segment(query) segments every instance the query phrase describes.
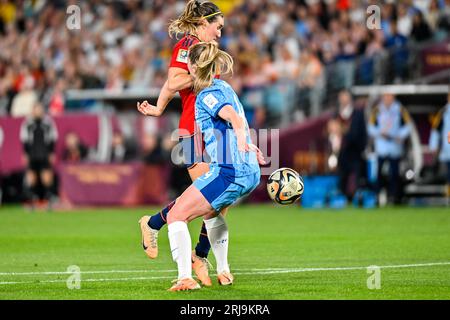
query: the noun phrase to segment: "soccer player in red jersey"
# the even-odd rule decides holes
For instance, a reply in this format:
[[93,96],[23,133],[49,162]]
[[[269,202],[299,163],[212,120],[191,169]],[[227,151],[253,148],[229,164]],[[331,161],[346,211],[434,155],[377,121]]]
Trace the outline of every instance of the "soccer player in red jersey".
[[[182,103],[182,112],[179,125],[179,135],[183,151],[185,163],[192,181],[209,171],[209,165],[203,161],[203,151],[202,136],[195,124],[195,104],[196,96],[192,89],[193,79],[189,72],[187,64],[188,60],[188,51],[190,47],[199,42],[216,42],[221,35],[221,30],[224,25],[224,18],[222,13],[216,5],[209,1],[203,2],[192,0],[187,3],[183,13],[169,25],[169,36],[184,34],[174,48],[168,72],[168,78],[161,90],[156,106],[152,106],[146,101],[137,104],[138,110],[146,116],[160,116],[177,91],[179,92]],[[142,234],[142,243],[144,250],[149,257],[153,259],[157,257],[158,251],[157,240],[158,232],[167,221],[167,214],[175,204],[176,199],[154,216],[143,216],[139,221]],[[211,280],[208,274],[208,265],[207,256],[211,248],[206,229],[205,224],[203,223],[196,249],[192,253],[192,268],[203,285],[210,286]],[[221,213],[225,214],[227,209],[223,209]]]

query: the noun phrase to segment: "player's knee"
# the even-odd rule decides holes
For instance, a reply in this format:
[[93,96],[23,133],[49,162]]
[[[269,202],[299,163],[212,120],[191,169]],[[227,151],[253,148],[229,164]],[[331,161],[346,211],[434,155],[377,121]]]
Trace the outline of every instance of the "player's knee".
[[167,223],[170,224],[177,221],[182,221],[184,222],[186,220],[183,214],[180,211],[174,210],[169,211],[169,212],[167,216]]
[[225,217],[227,215],[229,207],[226,207],[224,208],[220,211],[221,215]]
[[44,185],[48,186],[48,185],[52,184],[53,176],[51,171],[45,171],[43,172],[42,173],[41,178]]
[[207,220],[212,219],[218,216],[216,212],[211,212],[203,216],[203,220]]
[[31,171],[28,171],[26,175],[26,182],[28,186],[32,186],[36,184],[36,180],[37,181],[35,172]]

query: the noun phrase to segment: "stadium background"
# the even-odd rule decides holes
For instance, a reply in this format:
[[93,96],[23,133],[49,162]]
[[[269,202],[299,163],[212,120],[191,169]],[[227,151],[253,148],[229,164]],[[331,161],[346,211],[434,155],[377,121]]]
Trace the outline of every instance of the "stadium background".
[[[162,205],[182,191],[189,183],[186,169],[169,161],[174,142],[170,137],[178,122],[181,102],[175,97],[161,118],[142,117],[136,110],[136,101],[148,100],[154,103],[165,78],[171,49],[176,40],[167,37],[167,23],[181,12],[186,2],[173,0],[135,1],[5,1],[0,2],[0,173],[3,219],[4,258],[3,271],[13,270],[29,271],[25,258],[16,256],[22,250],[11,244],[19,220],[29,220],[29,227],[42,225],[38,252],[61,238],[52,227],[72,223],[81,227],[89,224],[85,216],[62,216],[57,223],[51,217],[32,217],[25,215],[28,210],[13,204],[25,204],[23,148],[19,138],[20,126],[38,100],[56,123],[57,133],[54,194],[58,197],[53,210],[74,212],[83,207],[120,206],[112,210],[111,227],[119,227],[132,211],[125,206]],[[450,1],[441,0],[379,1],[316,0],[294,1],[285,0],[239,1],[215,1],[225,14],[225,25],[219,45],[235,58],[235,71],[230,81],[242,100],[251,127],[280,129],[280,166],[293,167],[305,178],[305,192],[300,206],[323,209],[305,213],[300,230],[288,229],[285,241],[291,242],[296,233],[305,232],[304,244],[318,249],[313,262],[332,263],[321,255],[320,245],[328,245],[328,241],[314,243],[313,239],[333,239],[339,242],[338,230],[356,230],[367,222],[338,192],[336,169],[329,165],[330,150],[327,123],[337,109],[337,93],[345,88],[353,92],[355,104],[364,110],[367,117],[384,92],[392,92],[413,117],[415,136],[409,139],[407,151],[402,159],[403,204],[414,206],[447,206],[444,169],[429,150],[428,143],[433,117],[446,103],[450,78]],[[381,218],[389,222],[375,237],[389,239],[392,230],[400,230],[397,251],[413,249],[409,245],[401,246],[402,241],[418,244],[420,240],[401,228],[405,220],[422,226],[426,235],[435,233],[432,243],[436,245],[428,254],[431,261],[449,258],[446,250],[448,217],[444,209],[431,209],[428,223],[416,212],[398,210],[396,218],[378,208]],[[241,220],[231,217],[231,224],[252,226],[252,219],[270,219],[271,212],[280,212],[280,219],[289,219],[300,210],[297,206],[282,209],[270,205],[252,210],[244,206],[235,212],[250,212]],[[64,160],[66,137],[74,132],[88,151],[83,161],[70,162]],[[445,297],[440,290],[448,286],[448,267],[428,274],[432,282],[439,278],[437,293],[419,292],[418,298]],[[379,6],[381,14],[380,29],[370,30],[365,23],[370,15],[366,10],[372,4]],[[80,6],[81,28],[69,30],[67,8],[71,5]],[[264,181],[245,202],[268,202]],[[336,216],[319,215],[330,207],[351,210],[344,223]],[[246,238],[242,230],[237,232],[237,241],[250,241],[261,256],[266,256],[257,246],[260,236]],[[368,198],[354,206],[377,207],[372,190],[367,184]],[[112,161],[113,147],[119,144],[127,150],[125,158]],[[3,297],[28,297],[20,289],[11,291],[2,286]],[[100,208],[88,211],[97,223],[103,220],[104,210]],[[372,148],[370,142],[367,146],[367,179],[370,179]],[[96,236],[93,229],[79,237],[93,236],[78,248],[86,249]],[[96,254],[92,252],[81,261],[95,268]],[[236,254],[257,269],[259,263],[245,259],[245,250]],[[354,231],[352,240],[358,244],[365,234]],[[411,251],[408,263],[426,255]],[[338,297],[333,290],[317,298]],[[308,239],[308,225],[318,234]],[[143,262],[133,256],[126,258],[138,265]],[[358,261],[358,254],[351,253],[348,261]],[[336,257],[347,254],[346,250],[336,250]],[[336,223],[336,229],[325,227],[329,221]],[[391,298],[410,298],[392,292]],[[234,297],[243,298],[256,297],[246,293]],[[263,227],[268,237],[274,230]],[[273,293],[258,298],[277,298]],[[171,264],[166,256],[160,264]],[[309,297],[292,294],[286,298]],[[30,297],[39,298],[38,289]],[[69,240],[61,246],[74,246]],[[54,262],[55,269],[63,267]],[[271,243],[272,250],[280,249]],[[121,232],[118,239],[126,239]],[[405,175],[410,169],[414,175]],[[281,230],[287,226],[276,225]],[[347,260],[336,258],[344,264]],[[368,298],[363,292],[359,297]]]

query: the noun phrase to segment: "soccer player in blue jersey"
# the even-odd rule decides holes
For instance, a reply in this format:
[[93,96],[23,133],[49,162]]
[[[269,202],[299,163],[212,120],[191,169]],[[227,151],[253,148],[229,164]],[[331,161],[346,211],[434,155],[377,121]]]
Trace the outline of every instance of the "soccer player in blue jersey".
[[[161,116],[166,107],[177,91],[180,93],[182,110],[179,126],[180,139],[184,161],[190,177],[194,181],[209,170],[209,165],[202,156],[203,152],[202,137],[195,123],[195,104],[196,96],[192,89],[193,81],[187,66],[187,54],[190,47],[199,42],[206,42],[217,41],[221,36],[221,31],[224,25],[224,15],[214,3],[207,1],[190,0],[186,5],[184,10],[177,19],[171,22],[168,28],[170,37],[184,35],[174,47],[168,71],[168,79],[161,90],[156,106],[152,107],[147,101],[138,104],[138,109],[142,104],[147,111],[143,114],[150,116]],[[167,214],[174,204],[174,200],[157,213],[151,216],[147,215],[143,216],[139,222],[142,234],[142,244],[144,251],[150,259],[155,259],[158,255],[158,232],[167,222]],[[207,257],[210,250],[210,245],[205,225],[203,223],[197,244],[192,253],[192,267],[197,277],[204,286],[212,285],[208,270],[209,264]],[[226,208],[221,214],[226,215]]]
[[167,216],[169,240],[173,258],[178,267],[178,278],[176,282],[169,290],[174,291],[200,289],[199,285],[192,277],[191,250],[191,238],[188,230],[187,223],[198,217],[203,217],[212,249],[216,259],[218,280],[221,285],[228,285],[233,283],[233,277],[228,266],[228,227],[220,211],[254,190],[260,181],[260,171],[259,164],[266,164],[261,152],[256,146],[252,144],[248,127],[243,108],[234,90],[225,81],[214,78],[217,73],[224,74],[232,71],[233,61],[230,55],[218,49],[217,44],[201,42],[191,47],[189,51],[188,68],[194,79],[194,90],[197,95],[195,110],[196,123],[202,132],[206,151],[211,159],[210,166],[210,171],[200,177],[179,197]]

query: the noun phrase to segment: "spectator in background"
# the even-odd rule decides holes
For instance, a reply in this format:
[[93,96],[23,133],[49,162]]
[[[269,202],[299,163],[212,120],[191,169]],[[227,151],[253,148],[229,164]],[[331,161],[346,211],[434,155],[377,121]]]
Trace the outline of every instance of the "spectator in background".
[[398,33],[407,38],[410,34],[412,29],[412,19],[411,14],[408,9],[407,5],[403,3],[399,3],[397,7],[397,21],[396,25],[397,27]]
[[25,119],[21,127],[20,134],[20,138],[23,144],[25,155],[25,162],[27,167],[26,176],[26,182],[28,197],[34,207],[35,201],[39,199],[39,186],[38,181],[40,181],[43,188],[43,199],[48,201],[51,205],[52,195],[52,189],[54,178],[52,167],[55,161],[54,149],[57,138],[57,130],[55,125],[50,117],[46,115],[43,106],[39,102],[34,105],[32,111],[32,115]]
[[389,59],[390,63],[389,70],[390,68],[390,77],[389,82],[393,81],[398,82],[405,78],[407,69],[408,57],[409,56],[407,46],[409,40],[405,36],[398,32],[396,22],[392,20],[391,25],[391,35],[387,39],[385,45],[389,50],[390,55]]
[[65,137],[65,145],[62,157],[63,162],[77,163],[85,160],[88,154],[88,149],[80,140],[78,136],[75,132],[69,132]]
[[370,137],[374,139],[375,151],[378,158],[378,167],[377,190],[379,193],[384,183],[382,183],[383,177],[383,166],[385,162],[389,162],[388,189],[388,199],[395,204],[399,204],[401,200],[400,179],[399,164],[404,152],[404,143],[406,138],[410,135],[411,129],[411,118],[408,112],[395,98],[394,94],[384,93],[381,102],[372,111],[370,116],[368,130]]
[[[341,90],[338,96],[338,109],[333,118],[329,121],[328,125],[329,141],[331,146],[332,154],[329,160],[330,168],[336,163],[339,180],[339,188],[342,194],[346,195],[348,201],[351,201],[356,189],[363,185],[364,175],[365,170],[363,154],[367,144],[367,137],[366,124],[363,110],[355,108],[350,92],[346,90]],[[350,181],[353,177],[353,182],[354,188],[350,188]]]
[[0,3],[0,18],[5,25],[11,23],[15,20],[17,11],[16,6],[14,3],[8,0],[2,0]]
[[242,93],[240,94],[246,117],[250,127],[255,128],[263,127],[263,123],[265,118],[264,89],[268,82],[267,75],[263,72],[261,72],[261,59],[254,59],[250,61],[249,60],[247,65],[242,65],[243,72],[242,77]]
[[107,79],[106,78],[105,90],[113,92],[120,92],[124,89],[125,85],[125,83],[122,77],[121,71],[119,67],[111,67],[113,68],[109,69]]
[[432,129],[429,141],[429,145],[430,149],[436,157],[438,157],[439,161],[446,165],[447,173],[447,186],[446,195],[450,198],[450,92],[449,92],[446,106],[445,106],[439,111],[434,120],[432,125]]
[[431,39],[432,35],[432,33],[429,26],[424,17],[421,11],[417,11],[414,16],[413,19],[413,23],[411,35],[416,42],[420,42],[425,41]]
[[166,159],[164,151],[162,147],[161,142],[155,134],[150,134],[148,133],[144,135],[142,142],[142,159],[145,164],[160,164],[164,163]]
[[65,105],[65,97],[64,93],[66,86],[65,80],[63,78],[59,78],[56,82],[52,93],[50,94],[48,106],[49,106],[49,112],[51,116],[53,116],[60,115],[64,113]]
[[36,92],[33,90],[35,81],[31,75],[26,75],[22,82],[20,86],[19,92],[14,98],[12,102],[11,112],[11,116],[16,117],[20,117],[32,115],[33,107],[37,102],[38,98]]
[[317,116],[320,112],[323,90],[325,86],[325,81],[323,67],[320,61],[314,53],[309,48],[305,48],[301,53],[300,62],[298,69],[298,76],[297,80],[298,88],[298,106],[304,110],[307,115]]
[[439,0],[431,0],[428,10],[424,12],[425,16],[425,19],[427,23],[430,27],[433,32],[437,29],[438,25],[438,21],[440,16]]
[[121,132],[114,132],[112,140],[112,144],[110,158],[110,162],[115,163],[127,162],[135,159],[136,155],[136,145],[131,141],[126,139]]

